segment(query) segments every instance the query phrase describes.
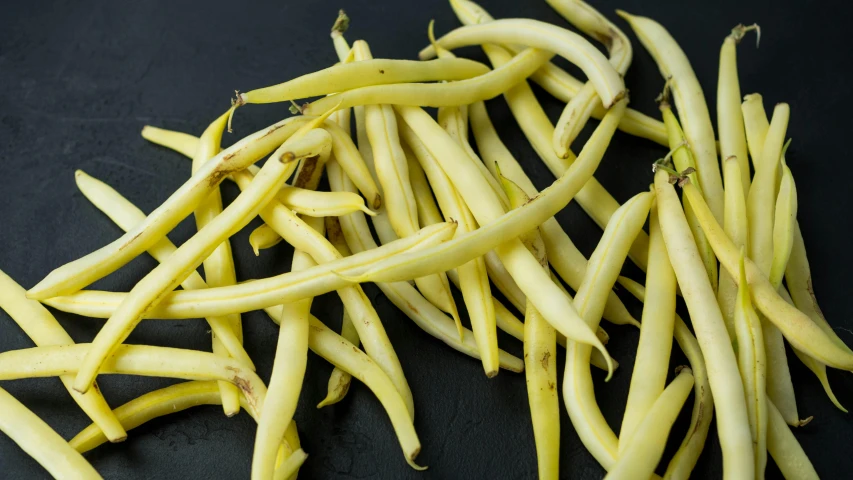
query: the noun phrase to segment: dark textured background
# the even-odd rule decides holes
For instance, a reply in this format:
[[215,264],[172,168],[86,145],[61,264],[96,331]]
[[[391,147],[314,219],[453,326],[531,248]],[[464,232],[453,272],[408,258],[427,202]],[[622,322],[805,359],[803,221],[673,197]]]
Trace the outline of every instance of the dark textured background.
[[[327,34],[338,8],[346,7],[353,20],[347,39],[367,39],[376,57],[413,58],[425,43],[427,22],[434,17],[439,34],[459,25],[446,1],[185,2],[5,1],[0,19],[0,268],[28,288],[54,268],[114,240],[121,232],[75,190],[73,171],[79,167],[111,184],[146,211],[152,210],[188,177],[191,164],[178,154],[146,143],[138,134],[145,123],[197,134],[226,107],[234,89],[249,90],[325,67],[337,61]],[[765,34],[757,51],[750,36],[738,49],[742,92],[762,92],[769,112],[775,102],[789,101],[792,111],[789,135],[795,139],[788,156],[800,193],[800,221],[809,250],[815,287],[824,312],[845,340],[853,341],[847,270],[853,264],[846,234],[851,231],[853,199],[845,179],[853,97],[845,73],[851,6],[842,2],[748,2],[732,0],[705,2],[620,0],[592,2],[611,18],[616,7],[655,18],[667,27],[689,55],[714,112],[719,46],[732,25],[759,21]],[[384,410],[363,385],[355,383],[345,402],[319,411],[313,406],[324,397],[330,366],[312,353],[296,419],[308,459],[301,478],[535,478],[536,462],[523,375],[505,373],[486,380],[479,363],[448,348],[418,329],[371,286],[366,287],[399,354],[416,399],[416,425],[424,448],[418,462],[431,468],[418,474],[406,466]],[[106,478],[246,478],[249,474],[255,424],[245,413],[227,420],[219,407],[202,407],[163,418],[133,430],[125,444],[102,446],[86,456]],[[823,478],[849,478],[853,459],[848,453],[853,426],[850,418],[830,405],[816,380],[793,355],[789,355],[801,416],[814,415],[815,420],[796,434]],[[620,202],[647,188],[652,179],[649,163],[666,153],[662,147],[618,133],[596,176]],[[2,385],[68,439],[89,423],[56,379],[9,381]],[[609,350],[623,365],[608,385],[596,371],[597,398],[613,429],[619,430],[638,334],[633,328],[604,325],[611,334]],[[200,321],[142,322],[128,342],[209,350],[208,325]],[[520,133],[502,98],[489,102],[490,113],[506,142],[540,187],[553,180]],[[271,275],[288,269],[291,251],[283,246],[254,257],[247,244],[248,229],[232,238],[240,280]],[[662,80],[649,55],[634,40],[635,56],[627,77],[634,107],[652,115]],[[243,314],[248,349],[264,379],[269,378],[277,329],[261,311]],[[603,471],[585,450],[562,413],[562,478],[601,478]],[[114,407],[173,380],[101,376],[101,388]],[[0,435],[0,470],[4,478],[41,478],[46,473],[4,436]],[[526,16],[566,25],[543,1],[485,1],[484,6],[496,17]],[[573,203],[558,216],[583,252],[590,254],[601,232]],[[288,115],[286,105],[244,108],[238,113],[237,135],[247,134]],[[94,287],[125,292],[155,265],[145,254]],[[695,478],[720,478],[720,447],[713,431],[695,472]],[[59,313],[57,317],[77,341],[91,341],[102,322]],[[4,313],[0,313],[0,352],[33,345]],[[329,294],[313,304],[315,314],[337,327],[342,310],[336,297]],[[829,375],[840,401],[853,406],[853,377],[833,370]],[[667,460],[683,436],[690,415],[687,408],[673,432]],[[192,220],[183,222],[169,237],[180,244],[195,231]],[[537,93],[554,121],[563,106],[537,88]],[[501,336],[503,347],[520,355],[521,343]],[[223,184],[226,200],[237,195],[234,185]],[[462,53],[484,61],[480,50],[469,48]],[[769,466],[768,477],[780,477],[776,466]],[[678,351],[672,365],[685,362]],[[625,22],[616,21],[635,40]],[[629,303],[638,319],[640,306]],[[632,266],[626,272],[641,280]]]

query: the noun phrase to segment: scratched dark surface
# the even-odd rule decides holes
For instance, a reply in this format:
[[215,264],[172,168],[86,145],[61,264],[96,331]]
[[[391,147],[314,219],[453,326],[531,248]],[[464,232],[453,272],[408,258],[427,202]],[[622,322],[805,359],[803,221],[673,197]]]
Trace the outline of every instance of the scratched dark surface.
[[[147,144],[138,134],[145,123],[197,134],[226,107],[234,89],[249,90],[325,67],[337,61],[327,34],[338,8],[346,7],[353,20],[348,39],[366,39],[377,57],[412,58],[425,43],[427,22],[434,17],[439,34],[459,25],[446,1],[196,2],[41,2],[8,0],[0,17],[0,193],[0,268],[29,288],[52,269],[114,240],[121,232],[77,192],[72,174],[78,167],[108,182],[146,211],[152,210],[189,176],[190,164],[178,154]],[[703,2],[623,0],[619,2],[592,2],[611,18],[615,7],[657,18],[673,33],[692,61],[713,112],[720,42],[734,24],[760,22],[764,32],[759,51],[748,38],[738,49],[742,92],[761,91],[769,110],[775,102],[789,101],[792,112],[789,133],[795,140],[787,158],[798,183],[801,225],[809,250],[816,291],[824,312],[844,340],[853,341],[847,272],[853,256],[845,234],[851,232],[853,199],[846,181],[853,95],[848,84],[846,50],[851,7],[843,2],[749,2],[730,0]],[[331,366],[312,353],[296,417],[304,449],[309,453],[301,478],[535,478],[536,462],[523,375],[507,373],[486,380],[479,363],[456,352],[419,330],[372,286],[366,286],[399,355],[415,397],[417,429],[424,447],[418,461],[431,468],[422,474],[407,468],[384,410],[364,386],[356,383],[343,403],[319,411],[313,407],[323,398]],[[103,446],[85,455],[106,478],[248,478],[255,425],[245,413],[227,420],[219,407],[199,407],[150,422],[132,431],[126,443]],[[793,355],[789,355],[801,416],[815,415],[813,422],[795,433],[823,478],[845,478],[853,469],[851,418],[831,406],[816,380]],[[666,152],[659,146],[618,133],[596,176],[620,202],[647,188],[652,179],[649,164]],[[2,385],[68,439],[89,423],[56,379],[9,381]],[[638,335],[635,329],[605,325],[612,337],[608,347],[622,367],[608,385],[596,371],[596,396],[611,427],[619,431]],[[197,321],[142,322],[128,342],[209,350],[208,325]],[[663,85],[657,68],[622,20],[618,22],[634,40],[635,56],[626,80],[636,109],[656,115],[653,100]],[[232,239],[240,280],[267,276],[287,270],[292,252],[283,246],[254,257],[246,240],[256,221]],[[540,187],[553,181],[518,129],[501,97],[487,104],[503,138]],[[243,314],[248,349],[264,379],[269,377],[278,330],[261,311]],[[562,412],[561,478],[601,478],[604,473],[580,442]],[[114,407],[173,380],[101,376],[101,388]],[[4,436],[0,434],[0,471],[9,479],[46,477],[45,471]],[[525,16],[567,25],[546,3],[504,0],[483,3],[495,17]],[[557,216],[583,252],[590,254],[601,232],[573,203]],[[286,105],[244,108],[237,116],[237,135],[247,134],[288,115]],[[125,292],[155,265],[145,254],[93,287]],[[722,457],[713,430],[693,477],[720,478]],[[56,317],[78,342],[90,341],[103,322],[60,313]],[[5,313],[0,313],[0,352],[33,346]],[[337,329],[342,310],[337,298],[328,294],[314,302],[314,313]],[[853,377],[833,370],[829,377],[842,404],[853,405]],[[688,408],[673,430],[663,466],[687,430]],[[183,222],[169,237],[180,244],[195,232],[192,220]],[[563,106],[537,88],[536,92],[554,121]],[[520,342],[501,336],[503,348],[520,355]],[[469,47],[461,53],[484,61],[481,51]],[[226,200],[236,197],[234,185],[223,185]],[[685,362],[680,352],[674,353],[673,366]],[[780,477],[771,464],[767,477]],[[641,280],[632,266],[625,272]],[[629,304],[639,319],[638,304]]]

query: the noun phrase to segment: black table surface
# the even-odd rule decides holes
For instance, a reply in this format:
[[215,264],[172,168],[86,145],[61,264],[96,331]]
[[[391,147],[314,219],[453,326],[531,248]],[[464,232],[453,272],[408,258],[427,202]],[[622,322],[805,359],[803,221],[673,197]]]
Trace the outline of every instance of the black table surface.
[[[178,154],[145,142],[138,133],[147,124],[198,134],[228,106],[234,89],[246,90],[275,83],[331,65],[336,59],[328,34],[338,8],[345,7],[353,20],[347,39],[366,39],[376,57],[413,58],[426,43],[426,25],[434,17],[438,34],[460,25],[445,1],[248,1],[40,2],[13,0],[4,2],[0,23],[0,268],[28,289],[54,268],[105,245],[121,232],[76,190],[73,172],[79,168],[109,183],[147,212],[156,207],[189,176],[190,163]],[[749,36],[738,49],[742,93],[762,92],[769,112],[777,101],[791,104],[789,135],[794,141],[787,158],[798,185],[800,222],[809,252],[815,289],[823,311],[845,341],[853,342],[848,270],[853,260],[848,238],[852,226],[848,160],[853,94],[849,86],[848,41],[852,6],[843,2],[749,2],[734,0],[707,2],[621,0],[591,2],[627,32],[634,44],[634,60],[626,79],[634,107],[657,118],[654,98],[664,84],[655,64],[614,8],[656,18],[675,36],[691,60],[714,115],[720,42],[736,23],[761,23],[763,35],[758,50]],[[452,350],[420,330],[371,285],[366,287],[398,353],[415,397],[417,429],[423,446],[418,462],[431,468],[420,474],[406,466],[387,416],[367,388],[356,383],[343,403],[317,411],[332,366],[311,353],[296,418],[303,446],[308,455],[301,478],[534,478],[536,459],[523,375],[506,372],[487,380],[478,362]],[[127,442],[98,448],[85,455],[106,478],[245,478],[249,476],[255,424],[246,414],[225,419],[219,407],[199,407],[152,421],[130,432]],[[816,418],[795,434],[823,478],[847,478],[853,470],[853,455],[849,454],[853,422],[829,402],[815,377],[788,352],[800,414]],[[595,177],[621,202],[649,187],[651,162],[667,153],[664,148],[619,132]],[[7,389],[67,439],[90,423],[55,378],[2,382]],[[637,329],[604,324],[611,336],[608,348],[622,366],[609,384],[595,371],[597,399],[611,427],[619,430],[638,338]],[[210,336],[204,320],[142,322],[127,342],[209,350]],[[522,135],[501,97],[488,102],[489,110],[504,140],[540,187],[554,180]],[[292,251],[283,245],[254,257],[246,240],[257,219],[232,239],[239,280],[286,272]],[[265,381],[270,376],[278,328],[260,311],[243,314],[247,347]],[[601,478],[604,473],[579,440],[562,411],[561,478]],[[175,380],[104,375],[99,383],[113,407]],[[42,478],[48,474],[5,436],[0,435],[0,470],[4,478]],[[592,253],[601,231],[573,202],[557,216],[584,254]],[[542,1],[523,2],[504,0],[483,3],[496,18],[522,16],[568,25]],[[243,108],[238,114],[235,134],[225,136],[225,144],[288,115],[286,104]],[[126,292],[156,264],[145,254],[92,287]],[[713,428],[693,477],[720,478],[721,451]],[[89,342],[103,321],[54,312],[76,342]],[[32,343],[5,313],[0,312],[0,351],[32,347]],[[342,309],[334,294],[315,300],[313,313],[337,329]],[[828,376],[842,404],[853,405],[853,376],[832,370]],[[687,429],[690,411],[687,407],[674,427],[662,466],[671,456]],[[545,109],[555,121],[563,105],[535,86]],[[195,233],[191,218],[169,234],[177,244]],[[501,335],[502,347],[520,356],[521,343]],[[485,62],[481,50],[469,47],[460,54]],[[642,308],[622,293],[622,297],[638,319]],[[221,187],[228,202],[238,193],[233,185]],[[642,281],[639,271],[629,264],[624,273]],[[672,366],[686,362],[676,347]],[[779,478],[778,468],[770,464],[767,477]]]

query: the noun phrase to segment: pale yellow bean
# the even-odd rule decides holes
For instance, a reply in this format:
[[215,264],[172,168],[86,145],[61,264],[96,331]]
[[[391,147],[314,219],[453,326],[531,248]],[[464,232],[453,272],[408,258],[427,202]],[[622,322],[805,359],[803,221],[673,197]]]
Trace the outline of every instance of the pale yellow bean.
[[159,265],[136,285],[123,303],[96,336],[75,380],[74,388],[83,394],[90,388],[101,366],[112,352],[131,332],[146,312],[157,305],[165,293],[173,290],[224,240],[244,226],[259,213],[263,206],[271,200],[292,171],[294,155],[289,150],[300,141],[312,145],[324,145],[327,150],[330,146],[329,136],[324,130],[312,129],[303,135],[298,135],[292,140],[284,143],[264,166],[253,182],[253,189],[244,192],[224,211],[172,254],[167,262]]
[[[751,27],[745,27],[739,24],[724,40],[720,53],[717,95],[717,120],[720,149],[720,156],[724,161],[731,157],[736,158],[740,172],[741,185],[744,197],[748,194],[750,183],[750,172],[743,113],[741,109],[741,92],[738,75],[736,52],[736,46]],[[724,183],[726,189],[728,184]]]
[[[689,476],[703,450],[713,415],[713,399],[703,356],[698,342],[682,319],[676,313],[674,327],[674,336],[680,347],[689,361],[694,377],[694,401],[691,420],[687,433],[679,448],[668,465],[664,478],[676,480],[686,480]],[[640,284],[625,277],[620,277],[618,282],[640,301],[645,301],[645,288]]]
[[[230,242],[227,238],[203,261],[206,283],[210,286],[216,287],[236,284],[236,275]],[[204,164],[219,153],[222,135],[225,129],[231,113],[230,109],[209,125],[200,137],[198,146],[192,160],[192,173],[199,171]],[[217,216],[222,213],[223,207],[221,194],[217,186],[210,194],[194,211],[197,230],[200,230]],[[225,416],[233,416],[240,411],[239,391],[234,385],[227,382],[219,382],[220,388],[223,397],[222,404]],[[239,314],[231,314],[224,318],[233,334],[242,343],[242,321]],[[212,352],[222,355],[228,355],[228,349],[213,331],[212,338]]]
[[[75,175],[77,185],[83,195],[125,232],[129,231],[145,220],[146,216],[143,212],[110,186],[78,170]],[[244,348],[240,340],[231,328],[225,316],[211,316],[206,319],[211,328],[212,332],[227,350],[230,356],[254,369],[253,362]],[[163,238],[148,249],[148,253],[160,262],[164,262],[178,249],[167,237]],[[208,285],[198,272],[192,271],[181,284],[182,288],[186,290],[207,289]]]
[[769,128],[769,122],[763,104],[762,96],[757,93],[745,95],[741,106],[749,153],[752,160],[754,170],[757,171],[757,165],[759,164],[766,135]]
[[[684,171],[690,168],[696,169],[697,165],[680,125],[671,108],[668,101],[668,87],[665,87],[664,96],[659,105],[667,130],[673,163],[678,171]],[[713,290],[717,292],[717,261],[704,233],[699,226],[691,207],[689,201],[683,201],[685,215],[700,254]],[[701,190],[701,172],[695,171],[687,176]]]
[[[266,394],[266,386],[256,374],[232,359],[201,351],[143,345],[120,345],[109,356],[100,373],[173,378],[192,380],[217,380],[229,381],[240,388],[251,409],[261,412]],[[52,377],[75,373],[79,370],[92,344],[77,344],[73,345],[50,346],[0,352],[0,380]]]
[[[302,126],[291,119],[286,119],[246,137],[218,154],[147,217],[146,221],[110,244],[81,258],[56,269],[27,292],[30,298],[40,300],[74,292],[113,272],[152,246],[194,210],[225,177],[233,172],[245,168],[277,148]],[[305,144],[300,156],[310,156],[318,153],[322,144]]]
[[387,59],[370,59],[365,62],[342,63],[314,72],[306,74],[280,84],[239,94],[238,101],[244,103],[267,103],[280,102],[336,93],[366,87],[381,85],[444,80],[463,80],[481,76],[489,72],[489,68],[478,62],[466,59],[438,59],[426,62],[422,61]]
[[[587,3],[579,0],[547,0],[550,6],[556,10],[574,26],[584,33],[594,38],[605,46],[609,55],[609,61],[623,78],[632,60],[632,47],[627,37],[620,29]],[[592,83],[587,82],[567,104],[556,125],[553,140],[554,149],[558,156],[565,158],[571,155],[569,148],[596,108],[602,108]]]
[[723,220],[723,188],[712,123],[701,85],[699,83],[687,57],[676,41],[663,26],[649,18],[631,15],[623,11],[617,10],[617,14],[628,21],[640,41],[656,61],[662,75],[671,85],[676,106],[680,113],[685,135],[696,162],[701,187],[718,222]]
[[[615,212],[605,230],[601,240],[590,258],[590,265],[573,303],[586,324],[592,328],[597,327],[600,321],[607,295],[618,277],[631,245],[646,221],[654,196],[652,192],[644,192],[633,197]],[[566,363],[563,382],[563,399],[574,427],[584,445],[597,461],[608,471],[614,466],[618,455],[618,439],[607,423],[596,401],[589,364],[591,347],[575,342],[567,341],[566,352]]]
[[[724,203],[725,209],[724,227],[726,235],[730,238],[737,248],[746,248],[749,233],[746,209],[746,198],[741,187],[740,165],[737,159],[729,157],[725,159],[723,165],[725,184],[725,199]],[[719,281],[717,297],[730,339],[737,349],[737,340],[734,325],[734,313],[737,302],[737,284],[725,269],[721,268],[719,274]]]
[[[786,104],[778,104],[774,110],[773,117],[763,145],[760,160],[757,164],[756,171],[747,199],[747,214],[749,225],[748,255],[765,275],[769,275],[772,267],[774,251],[773,236],[777,178],[791,108]],[[795,425],[800,421],[782,335],[772,323],[765,320],[762,324],[768,365],[767,379],[768,395],[790,425]]]
[[[258,420],[258,427],[255,438],[251,474],[253,479],[262,480],[267,479],[276,473],[276,458],[280,442],[287,428],[292,422],[300,395],[307,365],[310,311],[313,299],[309,297],[299,301],[282,305],[279,326],[278,341],[268,388],[268,398]],[[306,251],[295,249],[292,260],[291,271],[302,271],[317,264]],[[322,234],[324,226],[323,219],[312,218],[307,221],[308,227]]]
[[[626,93],[623,81],[616,70],[610,65],[604,55],[582,37],[568,30],[540,21],[529,19],[503,19],[477,25],[464,26],[456,29],[437,40],[437,44],[445,48],[452,49],[465,46],[489,43],[520,44],[556,53],[581,68],[595,87],[605,108],[610,108]],[[422,50],[418,56],[423,60],[435,56],[435,49],[431,46]]]
[[390,85],[372,85],[328,96],[308,104],[304,111],[309,115],[314,115],[325,111],[339,103],[343,108],[363,105],[382,104],[439,107],[462,106],[496,97],[519,82],[523,81],[533,72],[553,57],[553,52],[531,48],[517,56],[504,66],[477,77],[446,83],[431,84],[419,83],[402,83]]
[[[116,408],[113,412],[127,430],[131,430],[153,419],[202,405],[221,405],[222,401],[217,383],[212,381],[188,381],[153,391],[136,398]],[[96,424],[90,424],[68,442],[78,452],[85,453],[101,445],[107,441],[103,433]],[[291,422],[285,440],[280,447],[280,452],[287,456],[291,455],[294,449],[300,448],[295,423]],[[260,413],[251,408],[245,397],[240,397],[241,406],[256,421]]]
[[[529,86],[525,83],[521,83],[503,94],[516,120],[539,157],[542,159],[554,176],[559,178],[577,159],[573,158],[562,159],[555,155],[551,142],[554,128]],[[577,202],[592,219],[603,229],[606,225],[610,217],[620,205],[597,180],[592,177],[576,196]],[[645,233],[640,233],[631,251],[631,258],[644,272],[647,266],[648,237]],[[510,60],[511,56],[504,48],[488,44],[482,46],[493,65],[499,66]]]
[[[565,71],[552,63],[548,62],[531,75],[530,79],[539,85],[560,101],[567,103],[578,94],[584,83],[576,79]],[[662,122],[632,109],[627,109],[625,114],[620,123],[618,128],[628,134],[648,139],[662,145],[667,146],[666,132]],[[469,25],[491,21],[495,19],[479,5],[468,0],[451,0],[450,4],[462,24]],[[591,115],[597,119],[601,119],[607,111],[598,102]],[[525,47],[517,45],[502,45],[517,56]]]
[[[476,143],[484,162],[489,168],[493,176],[497,175],[496,165],[500,167],[502,175],[514,182],[531,198],[539,194],[538,190],[500,138],[492,123],[485,106],[481,101],[469,106],[469,116]],[[573,290],[579,288],[586,270],[587,259],[578,249],[553,216],[538,226],[547,251],[550,265]],[[604,313],[604,318],[615,324],[640,326],[630,314],[617,296],[611,292]],[[502,293],[516,303],[502,288]],[[487,267],[489,259],[487,255]]]
[[734,323],[738,344],[738,363],[746,397],[748,417],[755,450],[755,470],[757,478],[763,478],[766,466],[767,418],[767,363],[761,321],[752,306],[746,274],[742,249],[739,268],[737,305],[734,314]]
[[[424,228],[416,235],[370,250],[318,266],[303,272],[289,272],[265,279],[244,282],[234,286],[185,291],[177,291],[166,294],[159,306],[146,312],[145,318],[175,319],[180,318],[194,318],[255,310],[319,295],[353,285],[352,281],[345,279],[345,275],[360,275],[385,257],[395,257],[409,249],[425,248],[445,241],[453,235],[455,224],[443,223]],[[85,290],[71,295],[46,299],[44,303],[57,309],[97,318],[109,318],[115,311],[118,305],[127,297],[126,293]]]
[[93,480],[102,478],[83,456],[72,448],[67,442],[46,423],[7,392],[0,387],[0,430],[8,436],[31,457],[49,472],[52,477],[59,479],[68,479]]
[[[716,406],[718,432],[723,452],[724,478],[752,478],[754,474],[754,456],[743,387],[740,378],[737,363],[715,295],[709,282],[674,188],[669,182],[669,173],[659,170],[655,176],[655,188],[657,195],[660,225],[681,292],[689,310],[696,335],[708,366],[709,379]],[[693,194],[688,198],[701,221],[702,207],[710,213],[698,190],[690,189]],[[703,228],[713,242],[704,222]]]
[[672,427],[694,384],[694,380],[691,370],[685,367],[655,401],[636,430],[636,435],[630,440],[614,466],[604,478],[609,480],[622,479],[648,478],[652,476],[663,454],[667,439]]
[[[73,340],[48,310],[38,302],[27,298],[25,290],[4,272],[0,270],[0,306],[37,346],[60,345],[74,344]],[[59,378],[72,398],[80,407],[105,434],[105,441],[118,442],[123,441],[127,436],[126,430],[111,411],[99,388],[93,389],[85,394],[81,394],[72,388],[73,376],[67,375]]]
[[[829,366],[846,370],[853,370],[853,353],[832,340],[806,315],[787,303],[771,285],[762,271],[752,260],[746,259],[746,273],[754,303],[765,317],[779,329],[792,346],[806,353]],[[703,228],[706,232],[717,256],[721,263],[731,274],[737,272],[739,251],[723,232],[721,228],[711,214],[707,206],[690,184],[684,186],[684,194],[690,197]]]
[[675,275],[669,259],[660,229],[657,208],[653,206],[650,212],[649,221],[650,235],[649,268],[647,273],[644,303],[639,341],[624,414],[619,435],[619,454],[624,451],[656,400],[664,392],[671,350],[675,316],[676,282]]

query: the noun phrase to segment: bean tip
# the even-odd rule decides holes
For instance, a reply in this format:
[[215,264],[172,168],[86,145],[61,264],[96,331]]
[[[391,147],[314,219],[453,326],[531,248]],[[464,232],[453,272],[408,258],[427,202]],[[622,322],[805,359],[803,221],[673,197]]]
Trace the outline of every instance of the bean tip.
[[801,427],[805,426],[811,422],[814,418],[814,416],[810,416],[800,420],[794,425],[793,426],[797,427]]
[[337,17],[331,29],[331,34],[333,37],[336,36],[341,35],[347,31],[349,27],[350,23],[350,19],[344,10],[340,9]]
[[632,20],[634,16],[626,11],[621,9],[616,9],[615,12],[617,15],[630,23]]
[[424,471],[429,468],[426,466],[421,466],[415,463],[415,459],[420,452],[420,446],[417,446],[411,453],[406,456],[406,461],[410,467],[418,471]]

